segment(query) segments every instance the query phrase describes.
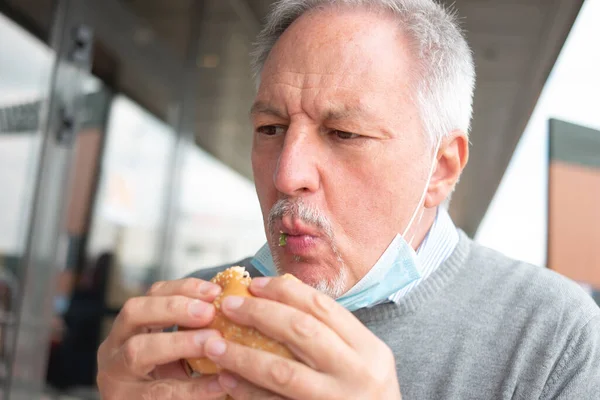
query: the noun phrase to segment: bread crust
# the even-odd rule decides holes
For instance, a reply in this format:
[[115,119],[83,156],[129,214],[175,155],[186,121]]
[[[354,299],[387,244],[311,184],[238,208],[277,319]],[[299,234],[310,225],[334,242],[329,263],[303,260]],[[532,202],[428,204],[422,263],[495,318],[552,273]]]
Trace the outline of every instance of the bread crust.
[[[231,296],[254,297],[249,290],[251,279],[243,267],[235,266],[227,269],[219,273],[210,281],[221,286],[222,292],[213,302],[216,311],[214,319],[207,327],[207,329],[214,329],[220,332],[224,339],[256,349],[265,351],[290,359],[295,359],[293,353],[284,345],[264,335],[254,328],[236,324],[227,318],[221,311],[221,304],[224,298]],[[203,375],[210,374],[216,374],[222,371],[220,367],[207,358],[200,358],[196,359],[186,359],[187,363],[192,370]],[[297,279],[288,274],[286,278]]]

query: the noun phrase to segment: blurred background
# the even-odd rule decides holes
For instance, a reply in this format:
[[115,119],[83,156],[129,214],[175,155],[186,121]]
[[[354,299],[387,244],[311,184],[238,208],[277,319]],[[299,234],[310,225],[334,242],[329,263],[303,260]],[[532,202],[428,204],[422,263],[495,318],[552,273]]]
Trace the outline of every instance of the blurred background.
[[[272,0],[0,0],[0,399],[95,399],[96,350],[126,298],[142,294],[155,280],[179,278],[195,270],[249,257],[265,242],[260,211],[252,181],[249,155],[251,134],[248,112],[255,91],[248,64],[251,45]],[[456,0],[456,4],[475,55],[478,76],[470,162],[449,208],[456,224],[480,242],[509,255],[568,275],[600,301],[600,45],[600,0]]]

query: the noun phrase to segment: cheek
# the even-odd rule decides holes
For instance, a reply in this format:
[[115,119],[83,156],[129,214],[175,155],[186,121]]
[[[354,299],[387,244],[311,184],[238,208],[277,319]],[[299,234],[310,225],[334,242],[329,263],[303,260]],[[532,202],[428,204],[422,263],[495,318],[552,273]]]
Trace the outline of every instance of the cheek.
[[277,195],[273,180],[274,169],[276,166],[267,158],[259,154],[253,150],[251,158],[256,191],[263,214],[266,216],[277,199]]
[[367,244],[372,244],[379,241],[385,242],[394,234],[401,230],[408,220],[418,201],[418,174],[410,166],[398,161],[397,152],[381,152],[375,157],[362,157],[354,162],[338,165],[338,172],[330,177],[331,195],[328,196],[335,218],[351,241]]
[[387,183],[382,181],[380,176],[375,177],[365,174],[367,168],[357,168],[353,167],[346,170],[343,180],[339,175],[333,183],[335,188],[332,192],[330,203],[332,218],[336,223],[336,244],[343,258],[356,279],[360,279],[378,259],[395,235],[401,222],[401,217],[398,212],[397,205],[398,196]]
[[380,180],[367,177],[357,173],[353,178],[338,182],[343,195],[336,202],[337,214],[340,222],[347,233],[353,238],[364,243],[369,243],[378,233],[382,233],[382,226],[392,225],[396,215],[394,207],[399,196],[390,187]]

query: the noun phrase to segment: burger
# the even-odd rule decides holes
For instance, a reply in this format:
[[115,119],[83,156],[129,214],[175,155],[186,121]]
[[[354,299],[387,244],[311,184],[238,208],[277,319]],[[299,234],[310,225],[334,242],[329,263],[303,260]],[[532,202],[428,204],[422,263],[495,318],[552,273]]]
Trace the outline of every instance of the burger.
[[[222,287],[222,292],[213,302],[216,312],[213,320],[207,329],[214,329],[220,332],[224,339],[253,348],[269,352],[288,359],[296,359],[291,352],[285,345],[268,337],[253,327],[238,325],[227,318],[223,313],[221,309],[221,303],[228,296],[254,297],[249,290],[249,286],[251,282],[251,278],[244,267],[236,266],[227,269],[219,273],[210,281]],[[185,360],[190,370],[202,375],[216,374],[222,371],[220,367],[207,358],[198,358]],[[297,279],[286,273],[285,278]]]

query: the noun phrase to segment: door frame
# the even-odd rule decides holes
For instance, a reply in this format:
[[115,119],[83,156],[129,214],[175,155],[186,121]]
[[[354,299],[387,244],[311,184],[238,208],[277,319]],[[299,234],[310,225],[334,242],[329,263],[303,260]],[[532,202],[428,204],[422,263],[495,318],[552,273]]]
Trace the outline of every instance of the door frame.
[[39,110],[41,138],[41,144],[34,182],[33,198],[28,226],[24,255],[19,268],[19,281],[16,306],[14,311],[13,342],[10,348],[11,357],[4,389],[4,398],[30,398],[42,392],[45,379],[45,367],[53,304],[52,298],[57,269],[63,245],[59,240],[58,232],[62,231],[65,211],[64,199],[73,150],[74,135],[79,123],[79,96],[82,79],[90,67],[90,49],[88,45],[91,33],[88,27],[75,25],[76,18],[69,7],[72,0],[57,0],[48,47],[55,53],[47,100]]
[[[167,122],[175,133],[175,146],[169,166],[170,184],[164,207],[159,247],[162,261],[158,277],[166,277],[170,248],[169,239],[177,213],[175,209],[183,150],[194,138],[193,123],[196,80],[195,54],[200,36],[198,26],[192,31],[188,54],[185,60],[177,60],[160,41],[150,46],[139,47],[134,41],[133,31],[142,26],[142,22],[118,0],[55,0],[56,4],[49,44],[55,57],[47,104],[39,112],[40,117],[41,145],[34,185],[34,191],[25,250],[20,269],[18,297],[15,310],[14,339],[10,349],[12,357],[4,390],[4,399],[31,399],[44,392],[48,357],[55,282],[67,252],[65,229],[66,210],[74,151],[74,137],[81,123],[81,85],[85,74],[89,74],[92,68],[91,45],[95,39],[110,45],[117,58],[125,58],[153,78],[173,85],[173,117]],[[198,1],[189,18],[198,18],[202,9],[202,1]],[[93,193],[90,213],[96,205],[96,193]],[[102,144],[98,160],[102,160],[104,148]]]

